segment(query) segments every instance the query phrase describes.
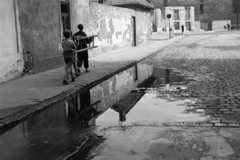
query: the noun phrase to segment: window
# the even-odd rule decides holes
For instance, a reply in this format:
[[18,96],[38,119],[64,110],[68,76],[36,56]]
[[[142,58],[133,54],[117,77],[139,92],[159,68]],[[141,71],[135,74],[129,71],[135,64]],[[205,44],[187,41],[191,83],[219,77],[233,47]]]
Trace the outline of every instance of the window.
[[168,0],[164,0],[164,7],[167,6],[168,6]]
[[179,22],[174,22],[174,28],[175,30],[179,30],[180,29],[179,24]]
[[204,1],[202,0],[200,0],[200,14],[204,14],[204,3],[203,5]]
[[232,7],[233,13],[236,13],[240,11],[240,4],[239,0],[232,0]]
[[185,19],[189,20],[190,18],[190,8],[187,8],[186,11],[186,15]]
[[174,20],[179,20],[179,10],[174,10]]
[[200,14],[204,14],[204,8],[203,4],[200,4]]

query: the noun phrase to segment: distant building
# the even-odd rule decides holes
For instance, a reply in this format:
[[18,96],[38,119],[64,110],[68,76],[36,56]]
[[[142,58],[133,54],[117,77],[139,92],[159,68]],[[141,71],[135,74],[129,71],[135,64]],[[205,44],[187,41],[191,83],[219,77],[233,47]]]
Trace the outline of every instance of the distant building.
[[[237,14],[236,16],[237,8],[237,0],[152,0],[153,3],[155,7],[161,9],[163,17],[165,17],[165,7],[170,7],[181,6],[186,8],[190,7],[194,7],[195,11],[195,19],[196,23],[195,24],[196,28],[200,28],[206,30],[222,30],[229,23],[234,27],[236,26],[237,22]],[[238,6],[240,6],[240,2],[239,1]]]

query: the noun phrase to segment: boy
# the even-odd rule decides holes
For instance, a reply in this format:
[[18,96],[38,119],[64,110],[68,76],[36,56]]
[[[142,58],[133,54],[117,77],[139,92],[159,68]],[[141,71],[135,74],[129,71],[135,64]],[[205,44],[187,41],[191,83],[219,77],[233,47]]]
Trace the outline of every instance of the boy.
[[[83,62],[84,64],[84,66],[86,70],[86,72],[89,72],[88,67],[89,67],[88,56],[88,50],[84,51],[80,52],[82,53],[77,53],[77,55],[78,63],[77,61],[78,72],[81,72],[80,69],[82,65]],[[82,24],[79,24],[78,27],[79,31],[74,34],[73,37],[76,36],[80,36],[84,37],[88,35],[83,31],[84,28]],[[90,44],[92,42],[92,38],[88,38],[90,39],[87,39],[83,41],[82,41],[80,46],[78,46],[78,49],[82,49],[87,48],[87,44]]]
[[70,30],[66,30],[66,32],[65,30],[63,34],[65,38],[65,39],[62,43],[63,53],[65,64],[65,74],[63,82],[63,84],[67,85],[68,83],[67,79],[70,73],[72,80],[72,82],[75,81],[75,80],[73,76],[72,70],[72,66],[74,61],[74,52],[76,48],[75,43],[70,39],[71,37],[71,32]]

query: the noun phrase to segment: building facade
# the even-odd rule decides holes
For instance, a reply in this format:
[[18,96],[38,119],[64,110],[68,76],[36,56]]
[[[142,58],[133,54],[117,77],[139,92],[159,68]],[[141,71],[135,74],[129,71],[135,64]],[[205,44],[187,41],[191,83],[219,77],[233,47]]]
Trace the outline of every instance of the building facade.
[[[181,32],[181,26],[184,26],[184,29],[189,31],[194,30],[195,30],[195,20],[194,11],[194,7],[186,7],[188,8],[183,7],[179,7],[175,6],[176,7],[165,7],[165,20],[170,21],[168,25],[165,25],[168,30],[169,26],[170,24],[170,29],[171,27],[175,33],[177,32]],[[168,20],[167,16],[169,14],[173,16]]]
[[33,72],[36,73],[46,71],[60,67],[64,65],[61,48],[61,41],[63,38],[62,32],[66,29],[70,29],[73,33],[77,32],[77,25],[81,22],[84,26],[84,31],[89,35],[99,35],[95,42],[98,47],[99,48],[89,51],[90,58],[125,47],[135,46],[145,42],[150,38],[151,32],[151,14],[150,10],[154,7],[149,3],[150,7],[145,4],[139,4],[133,1],[130,5],[135,8],[128,8],[124,6],[124,4],[115,3],[103,4],[107,2],[104,0],[97,1],[98,3],[91,3],[90,0],[46,0],[42,1],[36,0],[10,0],[4,1],[0,8],[0,28],[2,32],[0,34],[1,38],[0,47],[0,83],[8,81],[22,75],[26,64],[25,62],[24,53],[30,53],[34,64]]
[[158,8],[162,10],[163,14],[164,17],[165,15],[165,10],[164,8],[168,6],[170,7],[177,6],[190,7],[194,7],[195,11],[194,10],[195,15],[196,27],[200,26],[199,27],[205,30],[213,30],[224,29],[224,25],[225,26],[229,23],[231,23],[232,27],[236,26],[237,22],[237,10],[239,7],[240,3],[236,3],[239,1],[235,0],[151,0],[154,4],[155,8]]

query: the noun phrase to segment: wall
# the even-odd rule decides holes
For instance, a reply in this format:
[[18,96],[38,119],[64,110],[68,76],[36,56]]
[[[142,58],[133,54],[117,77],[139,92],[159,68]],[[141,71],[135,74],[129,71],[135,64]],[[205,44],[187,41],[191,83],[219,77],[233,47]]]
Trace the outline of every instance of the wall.
[[90,16],[89,9],[89,0],[71,0],[70,3],[70,7],[71,23],[71,29],[73,33],[77,32],[78,30],[77,26],[81,23],[84,26],[84,30],[87,34],[89,31],[89,20]]
[[200,21],[195,21],[195,26],[196,30],[200,30]]
[[[205,23],[209,23],[213,20],[230,20],[234,21],[235,19],[235,17],[233,13],[232,12],[232,0],[221,0],[215,1],[211,0],[207,0],[204,4],[204,13],[203,15],[197,14],[196,16],[201,22]],[[200,10],[198,5],[198,9],[197,7],[196,10]]]
[[225,30],[227,29],[223,27],[225,26],[226,28],[228,23],[231,27],[231,22],[232,21],[228,20],[223,21],[225,20],[222,20],[218,21],[212,21],[212,30]]
[[[62,57],[61,44],[61,25],[60,20],[61,12],[60,5],[59,1],[53,0],[46,0],[42,2],[38,0],[25,0],[19,2],[21,30],[23,50],[27,50],[31,52],[34,56],[35,60],[35,67],[34,71],[36,73],[53,69],[63,66],[64,62]],[[89,8],[89,0],[70,0],[70,9],[71,29],[73,33],[77,31],[77,26],[80,22],[84,25],[86,33],[88,30]]]
[[31,52],[35,59],[35,67],[34,71],[37,73],[39,72],[48,70],[59,67],[63,65],[62,55],[60,53],[59,48],[61,32],[60,27],[60,13],[59,2],[55,0],[45,0],[44,2],[37,0],[26,0],[22,1],[19,1],[19,5],[20,21],[21,26],[22,46],[23,50],[27,50]]
[[150,39],[151,35],[151,25],[152,21],[151,18],[151,14],[149,10],[149,12],[141,10],[136,10],[135,12],[136,20],[136,24],[137,28],[136,26],[137,41],[137,45],[139,45],[146,42]]
[[0,36],[0,83],[13,79],[20,76],[22,72],[23,68],[23,61],[21,52],[20,40],[19,31],[18,10],[18,5],[15,0],[9,0],[5,1],[2,1],[0,7],[0,31],[1,29]]
[[90,11],[89,34],[93,35],[94,34],[98,34],[98,38],[96,38],[96,43],[99,47],[95,49],[90,52],[90,57],[94,57],[103,54],[111,52],[121,48],[124,48],[132,46],[133,39],[132,16],[136,16],[136,23],[137,43],[138,45],[143,43],[147,41],[150,37],[151,31],[151,17],[150,12],[143,11],[139,10],[135,10],[111,6],[94,3],[90,3]]

